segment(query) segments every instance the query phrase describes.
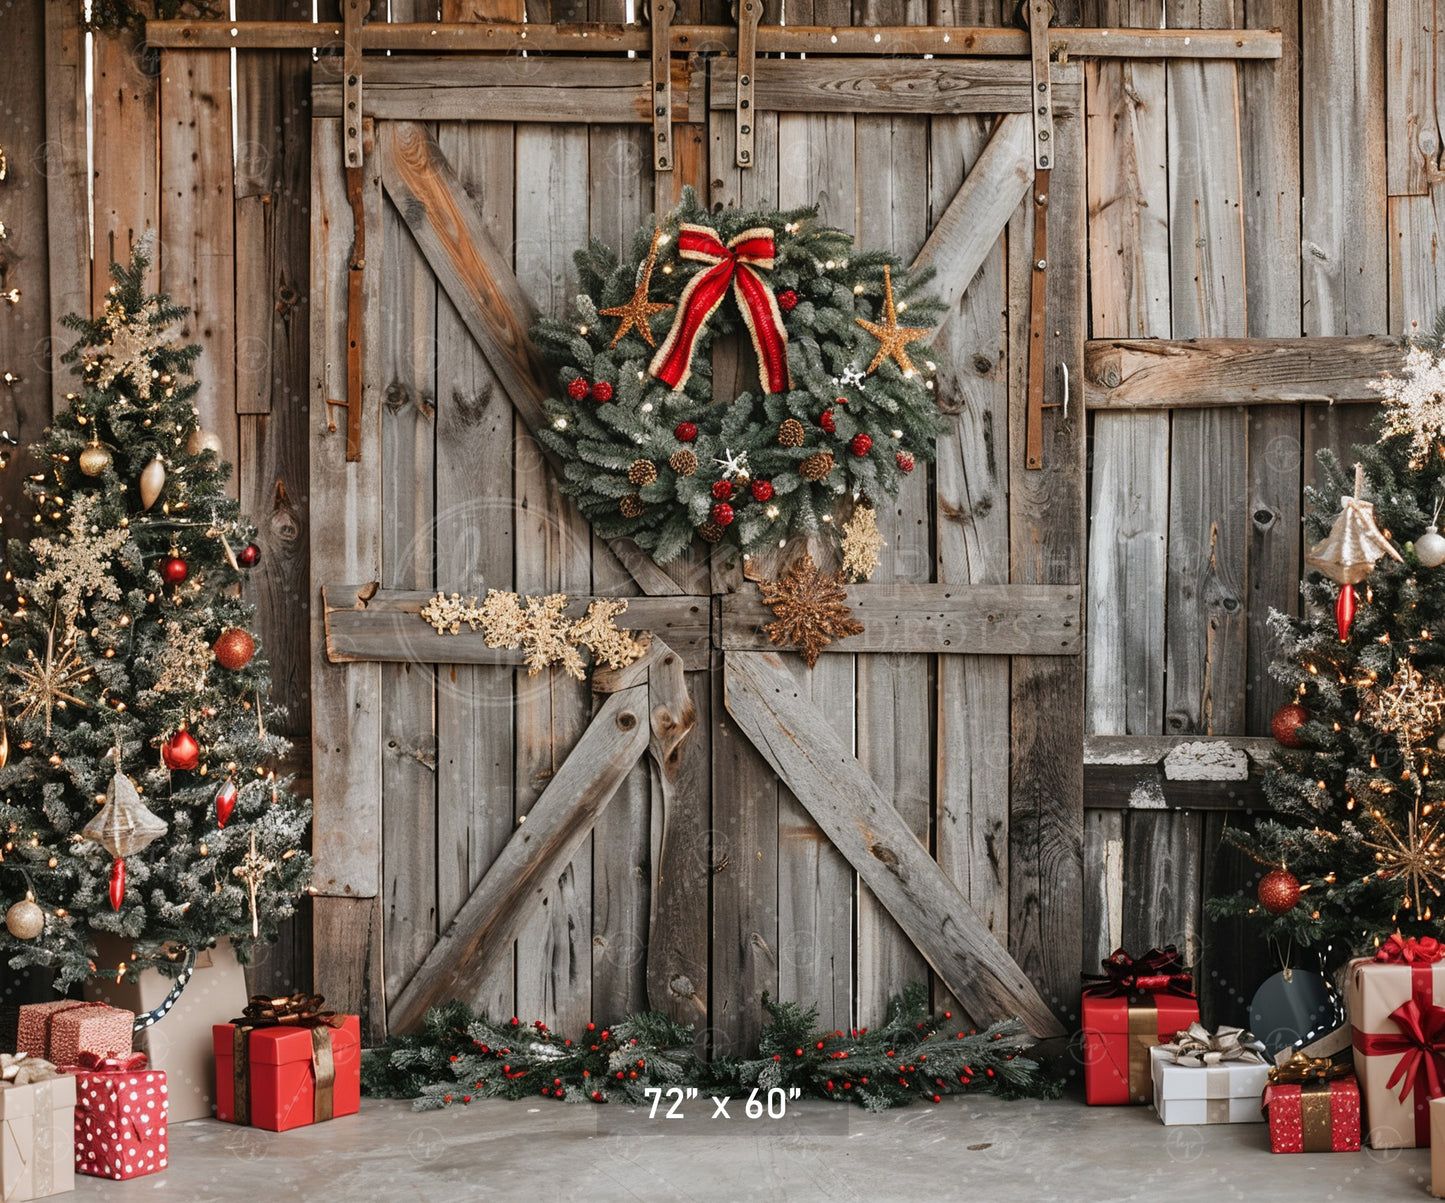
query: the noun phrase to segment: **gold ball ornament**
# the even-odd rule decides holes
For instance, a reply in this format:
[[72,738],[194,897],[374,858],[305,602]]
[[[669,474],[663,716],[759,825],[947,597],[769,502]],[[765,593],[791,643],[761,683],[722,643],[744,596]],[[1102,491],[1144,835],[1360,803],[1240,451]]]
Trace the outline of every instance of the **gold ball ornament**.
[[154,457],[142,472],[139,481],[140,498],[144,509],[149,510],[158,499],[165,485],[166,473],[164,465],[160,457]]
[[803,444],[805,436],[805,431],[801,422],[794,418],[788,418],[780,424],[777,438],[779,445],[786,447],[797,447]]
[[99,477],[113,462],[113,457],[109,449],[103,446],[97,441],[93,441],[80,452],[78,463],[82,473],[89,477]]
[[222,444],[220,436],[216,433],[197,428],[190,436],[186,445],[187,452],[192,455],[199,455],[206,451],[211,451],[219,458],[222,453]]
[[633,461],[629,468],[628,479],[631,484],[641,487],[654,483],[658,477],[658,472],[656,466],[651,460],[639,458]]
[[235,671],[244,668],[251,660],[255,652],[255,641],[249,633],[239,628],[227,628],[215,641],[213,649],[217,662],[224,668]]
[[13,904],[6,912],[5,925],[10,934],[19,940],[30,940],[40,935],[44,928],[45,922],[44,911],[32,900],[27,898]]

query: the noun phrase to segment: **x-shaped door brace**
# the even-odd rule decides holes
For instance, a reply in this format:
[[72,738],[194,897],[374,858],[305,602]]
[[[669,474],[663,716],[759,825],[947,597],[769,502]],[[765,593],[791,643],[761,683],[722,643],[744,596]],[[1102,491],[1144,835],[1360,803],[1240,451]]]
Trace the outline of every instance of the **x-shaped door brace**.
[[[823,714],[800,694],[795,680],[776,653],[730,653],[724,667],[725,705],[734,720],[973,1017],[983,1022],[1016,1015],[1039,1037],[1063,1035],[1062,1026],[1027,977],[850,752],[843,748]],[[665,820],[669,804],[676,797],[684,743],[696,724],[696,712],[687,694],[682,658],[657,639],[642,659],[618,673],[599,673],[594,688],[611,694],[554,777],[388,1012],[392,1030],[416,1028],[430,1006],[448,998],[473,996],[484,977],[506,952],[583,842],[635,763],[647,754],[664,818],[659,862],[667,866],[681,862],[671,845],[683,835]],[[684,876],[659,873],[652,889],[647,980],[650,1005],[674,1015],[705,1023],[705,1001],[690,992],[690,982],[705,980],[705,948],[692,947],[669,930],[680,892],[693,887]]]

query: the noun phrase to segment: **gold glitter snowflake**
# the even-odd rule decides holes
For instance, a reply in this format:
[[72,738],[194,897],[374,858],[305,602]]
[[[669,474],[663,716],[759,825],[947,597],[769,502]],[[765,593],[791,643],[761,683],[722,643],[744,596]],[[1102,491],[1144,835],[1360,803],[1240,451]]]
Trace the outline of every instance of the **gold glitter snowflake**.
[[1388,687],[1372,689],[1365,694],[1365,718],[1378,730],[1394,734],[1406,756],[1410,757],[1412,748],[1438,729],[1445,714],[1445,689],[1436,681],[1427,679],[1407,660],[1401,660]]
[[777,580],[761,582],[763,601],[777,614],[777,620],[764,626],[772,644],[797,646],[811,670],[823,647],[830,643],[864,631],[864,625],[852,618],[852,610],[847,606],[843,572],[821,573],[809,554],[794,564]]
[[473,630],[482,630],[487,647],[524,650],[529,674],[534,676],[550,665],[559,664],[567,674],[581,681],[586,675],[581,649],[590,650],[597,661],[619,669],[641,657],[646,646],[616,626],[615,618],[628,608],[624,600],[598,600],[590,604],[585,616],[574,621],[567,618],[568,597],[562,593],[522,600],[518,594],[491,589],[479,607],[475,597],[465,601],[457,594],[435,596],[421,609],[421,616],[441,634],[458,634],[463,622]]
[[165,632],[166,645],[163,651],[163,670],[153,689],[157,692],[194,693],[202,689],[215,656],[212,646],[201,629],[181,622],[167,620]]
[[859,505],[849,521],[843,525],[843,535],[841,546],[843,554],[842,571],[852,582],[866,581],[881,563],[881,551],[885,544],[878,529],[875,510],[869,506]]
[[96,372],[95,385],[102,390],[108,389],[121,377],[129,378],[139,398],[149,399],[153,376],[152,360],[169,339],[170,331],[166,322],[159,314],[156,302],[147,303],[136,315],[130,315],[120,301],[112,297],[105,306],[104,323],[110,337],[107,345],[85,356],[83,363],[85,368]]
[[37,562],[46,568],[34,578],[35,593],[54,593],[60,612],[70,624],[78,612],[82,598],[97,594],[108,600],[120,600],[121,594],[112,570],[112,557],[128,539],[129,531],[119,526],[103,530],[91,521],[97,498],[89,494],[77,494],[71,504],[66,535],[59,541],[41,537],[32,539],[29,546]]

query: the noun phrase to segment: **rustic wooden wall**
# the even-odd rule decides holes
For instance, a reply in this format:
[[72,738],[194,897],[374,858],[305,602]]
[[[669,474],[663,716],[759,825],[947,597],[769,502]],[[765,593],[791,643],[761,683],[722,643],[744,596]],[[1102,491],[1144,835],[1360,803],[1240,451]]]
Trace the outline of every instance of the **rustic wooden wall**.
[[[59,315],[91,308],[106,269],[146,227],[160,231],[160,281],[195,309],[208,417],[237,459],[236,489],[261,529],[265,569],[253,586],[304,786],[310,774],[308,344],[313,249],[326,244],[312,209],[310,55],[249,51],[154,55],[128,36],[90,41],[78,29],[77,4],[3,0],[11,37],[45,70],[0,76],[0,134],[11,179],[0,185],[0,288],[20,287],[19,305],[0,304],[0,423],[25,443],[66,391]],[[1285,57],[1278,63],[1085,63],[1090,338],[1400,333],[1445,300],[1435,253],[1441,180],[1435,3],[1333,0],[1088,0],[1060,5],[1060,23],[1281,27]],[[1291,405],[1096,415],[1090,420],[1087,729],[1099,735],[1261,734],[1280,696],[1267,675],[1269,607],[1296,605],[1302,489],[1319,446],[1347,447],[1368,421],[1364,406]],[[380,256],[408,338],[378,339],[377,379],[384,398],[380,468],[394,497],[377,537],[389,587],[481,586],[623,591],[627,580],[583,528],[556,525],[544,465],[511,452],[527,442],[407,234],[376,193]],[[566,683],[513,682],[510,669],[373,666],[386,803],[375,835],[384,849],[379,899],[318,900],[322,939],[359,929],[384,955],[383,995],[423,955],[509,831],[444,782],[471,780],[513,792],[520,815],[586,718],[590,699]],[[979,701],[1011,689],[1016,705],[1045,705],[1060,692],[995,658],[824,660],[812,685],[854,699],[839,729],[1027,966],[1069,962],[1047,924],[1030,912],[1028,879],[1047,871],[1037,815],[1010,814],[1009,760],[960,755],[960,748],[1007,747],[1007,718]],[[919,971],[907,944],[864,899],[855,912],[845,866],[757,758],[741,751],[713,784],[709,823],[719,847],[746,847],[711,896],[713,924],[735,937],[714,1012],[719,1017],[774,987],[786,996],[812,983],[825,1018],[880,1002],[855,982],[884,985]],[[760,167],[740,173],[696,123],[677,130],[680,179],[719,201],[818,201],[826,218],[916,250],[986,126],[976,117],[767,116],[758,125]],[[567,297],[568,253],[589,233],[616,240],[652,206],[643,127],[439,124],[437,137],[517,271],[543,306]],[[1084,836],[1085,964],[1118,943],[1176,941],[1200,959],[1219,1019],[1235,1018],[1259,973],[1236,935],[1203,922],[1201,898],[1249,881],[1257,869],[1219,851],[1232,811],[1138,809],[1112,804],[1087,809]],[[1001,249],[983,265],[947,335],[965,402],[940,446],[934,498],[908,492],[893,516],[885,578],[1004,582],[1019,577],[1020,533],[1008,529],[992,434],[1007,425],[1009,374],[1001,317],[1011,282]],[[649,817],[644,773],[623,790],[595,834],[557,905],[527,935],[547,955],[527,970],[501,965],[487,1001],[569,1022],[590,1010],[592,996],[640,1001],[646,891],[634,856]],[[999,24],[1012,14],[997,0],[807,0],[788,22]],[[309,922],[296,923],[261,964],[258,989],[306,985],[312,964]],[[434,772],[436,747],[468,747],[489,705],[516,706],[516,725],[483,756]],[[392,1],[392,20],[520,16],[511,0],[449,0],[440,6]],[[948,711],[922,764],[891,757],[898,722],[914,709]],[[619,19],[617,0],[527,4],[530,20]],[[480,517],[436,501],[481,473],[498,483],[496,507]],[[238,0],[239,18],[309,18],[300,0]],[[715,744],[735,736],[717,698],[700,691],[701,732]],[[722,0],[681,4],[678,19],[729,19]],[[94,156],[88,175],[86,55],[95,84]],[[446,532],[435,565],[417,553],[416,534]],[[0,474],[8,521],[20,473]],[[768,947],[735,939],[761,926],[774,934]],[[856,965],[828,952],[856,941]]]

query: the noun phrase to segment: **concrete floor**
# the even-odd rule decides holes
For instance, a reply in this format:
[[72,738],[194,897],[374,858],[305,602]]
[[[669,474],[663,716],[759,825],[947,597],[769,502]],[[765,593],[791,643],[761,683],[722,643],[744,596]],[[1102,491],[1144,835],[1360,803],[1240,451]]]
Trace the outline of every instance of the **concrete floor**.
[[171,1165],[165,1173],[120,1183],[78,1176],[75,1200],[115,1203],[149,1200],[351,1203],[587,1200],[656,1203],[750,1200],[865,1202],[900,1200],[1061,1201],[1146,1200],[1169,1203],[1247,1199],[1257,1203],[1428,1199],[1429,1150],[1396,1150],[1353,1154],[1273,1156],[1264,1124],[1164,1128],[1145,1108],[1089,1108],[1076,1101],[1004,1102],[979,1097],[874,1114],[822,1102],[795,1102],[783,1120],[747,1120],[736,1098],[726,1119],[712,1120],[708,1101],[685,1103],[683,1120],[650,1119],[645,1108],[490,1101],[417,1115],[405,1102],[363,1100],[361,1114],[280,1135],[211,1121],[194,1121],[171,1128]]

